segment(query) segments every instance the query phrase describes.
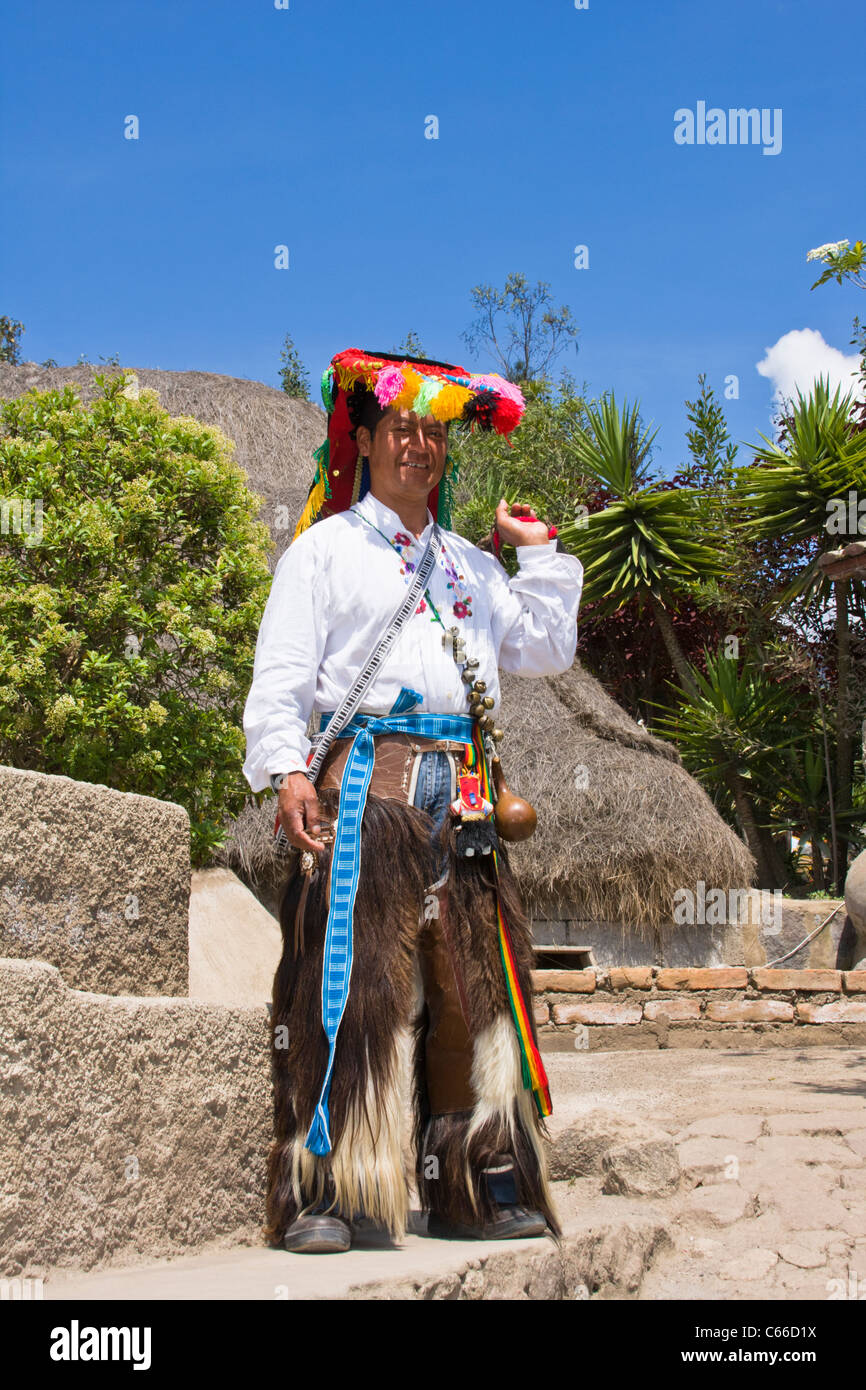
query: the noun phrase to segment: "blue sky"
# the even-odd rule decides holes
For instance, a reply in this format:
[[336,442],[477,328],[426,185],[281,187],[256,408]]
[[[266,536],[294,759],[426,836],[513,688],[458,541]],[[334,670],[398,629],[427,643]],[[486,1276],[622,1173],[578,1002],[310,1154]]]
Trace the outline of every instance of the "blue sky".
[[[496,363],[472,357],[459,335],[473,318],[469,290],[479,282],[501,285],[510,271],[550,282],[555,301],[569,304],[580,328],[579,349],[562,360],[593,395],[612,388],[658,427],[656,464],[669,474],[685,458],[685,399],[696,397],[700,370],[721,395],[728,375],[739,378],[739,397],[725,402],[731,433],[739,442],[769,431],[774,387],[808,383],[815,370],[851,371],[851,318],[866,318],[866,295],[851,285],[808,289],[819,272],[804,259],[809,248],[866,231],[866,181],[862,176],[862,24],[837,0],[730,0],[723,6],[684,0],[593,0],[581,11],[569,0],[446,0],[436,5],[295,0],[279,11],[271,0],[154,0],[134,6],[50,1],[6,13],[2,65],[0,180],[4,210],[1,312],[25,323],[22,357],[66,363],[118,353],[124,365],[221,372],[278,385],[279,347],[290,332],[315,381],[333,353],[351,345],[388,349],[413,329],[430,355],[488,371]],[[761,144],[676,144],[674,112],[706,107],[782,109],[781,151],[765,156]],[[289,247],[289,270],[274,269],[274,247]],[[574,268],[575,246],[588,246],[589,268]],[[123,138],[128,115],[139,118],[139,139]],[[438,117],[439,139],[425,139],[425,117]]]

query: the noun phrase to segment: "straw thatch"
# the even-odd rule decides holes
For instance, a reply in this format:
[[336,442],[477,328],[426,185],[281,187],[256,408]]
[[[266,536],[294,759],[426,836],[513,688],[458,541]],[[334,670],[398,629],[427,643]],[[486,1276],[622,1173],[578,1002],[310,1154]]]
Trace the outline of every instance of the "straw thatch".
[[[704,791],[684,769],[675,750],[636,725],[578,664],[563,675],[533,680],[502,673],[502,762],[509,787],[532,802],[538,813],[538,829],[530,841],[508,847],[530,913],[565,919],[616,922],[643,935],[670,924],[673,899],[678,888],[694,889],[698,881],[726,891],[751,884],[755,865],[743,841],[721,820]],[[256,888],[263,901],[275,901],[283,869],[273,855],[273,800],[261,807],[247,806],[236,823],[223,860]]]
[[[270,559],[271,571],[289,543],[312,480],[314,465],[310,455],[324,440],[325,415],[317,405],[290,398],[284,392],[256,381],[197,371],[179,372],[133,367],[140,387],[158,391],[161,406],[172,415],[190,415],[208,425],[218,426],[235,444],[235,458],[248,475],[251,489],[266,500],[258,517],[269,526],[276,548]],[[12,399],[31,389],[44,391],[72,383],[85,404],[98,394],[94,373],[117,375],[122,368],[96,365],[46,368],[32,362],[14,366],[0,362],[0,398]]]
[[[529,842],[511,847],[511,859],[531,912],[556,917],[615,922],[644,934],[669,923],[675,891],[703,883],[724,890],[748,886],[753,881],[754,863],[743,841],[721,820],[705,793],[682,766],[675,750],[637,725],[578,664],[563,675],[538,680],[502,675],[502,764],[511,789],[531,800],[538,812],[538,830]],[[266,499],[261,516],[271,527],[277,547],[274,562],[289,541],[312,476],[311,452],[324,438],[324,415],[317,407],[293,400],[261,383],[203,373],[177,373],[135,368],[140,384],[158,390],[162,405],[173,414],[189,414],[219,427],[236,442],[238,462],[246,469],[252,488]],[[239,873],[268,905],[274,906],[285,869],[273,853],[273,801],[269,796],[260,807],[250,802],[234,825],[220,860]],[[0,396],[15,396],[33,386],[43,390],[73,379],[87,400],[92,394],[90,368],[41,368],[29,364],[19,367],[0,366]]]

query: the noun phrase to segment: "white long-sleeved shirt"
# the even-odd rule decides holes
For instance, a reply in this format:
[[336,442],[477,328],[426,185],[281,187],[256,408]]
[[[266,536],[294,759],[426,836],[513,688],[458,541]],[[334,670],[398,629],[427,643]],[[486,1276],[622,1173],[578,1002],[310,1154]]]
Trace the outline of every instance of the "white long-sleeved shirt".
[[[385,632],[424,551],[434,518],[431,513],[420,538],[408,531],[393,510],[368,492],[353,508],[316,523],[292,542],[277,564],[257,640],[253,679],[243,714],[248,753],[242,770],[254,792],[268,788],[270,774],[305,770],[311,744],[305,732],[314,711],[335,711]],[[444,546],[426,588],[443,622],[435,621],[429,602],[422,598],[366,692],[358,713],[387,715],[404,685],[425,695],[416,712],[468,714],[467,690],[450,650],[443,645],[443,627],[456,626],[465,641],[465,658],[478,657],[475,677],[485,681],[497,712],[500,698],[498,668],[530,677],[558,674],[573,665],[577,640],[576,622],[584,570],[578,558],[556,551],[556,542],[516,547],[520,572],[511,580],[498,560],[454,532],[442,530]]]

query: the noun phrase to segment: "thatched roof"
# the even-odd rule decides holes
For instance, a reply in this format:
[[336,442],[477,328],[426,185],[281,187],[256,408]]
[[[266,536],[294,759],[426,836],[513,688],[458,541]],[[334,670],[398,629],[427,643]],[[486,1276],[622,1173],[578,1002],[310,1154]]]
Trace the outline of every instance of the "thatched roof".
[[[272,569],[290,541],[316,468],[311,454],[325,438],[326,416],[317,405],[290,398],[284,392],[256,381],[197,371],[181,372],[132,367],[140,386],[158,391],[161,406],[173,415],[191,415],[205,424],[218,426],[236,445],[235,458],[248,475],[251,489],[266,499],[259,518],[268,525],[277,548],[269,561]],[[0,362],[0,398],[12,399],[31,389],[57,390],[67,383],[74,383],[83,402],[88,403],[98,394],[93,373],[118,374],[121,368],[99,365],[46,368],[32,362],[14,366]]]
[[[580,920],[618,922],[643,934],[670,922],[674,893],[682,887],[695,891],[698,880],[725,891],[750,885],[755,865],[743,841],[721,819],[704,791],[684,769],[674,748],[645,733],[577,663],[567,674],[533,680],[502,672],[502,764],[509,787],[532,802],[538,813],[538,830],[529,841],[508,848],[530,911]],[[248,806],[237,821],[222,860],[253,885],[264,901],[273,904],[282,870],[273,853],[274,802],[270,799],[261,807]]]
[[[502,763],[509,786],[532,802],[538,811],[538,831],[529,841],[510,850],[530,910],[556,915],[557,902],[567,917],[618,922],[642,932],[669,922],[675,890],[695,887],[698,881],[723,890],[748,886],[753,880],[754,864],[745,844],[719,817],[705,793],[682,766],[674,747],[647,734],[578,664],[560,677],[533,679],[502,674]],[[238,461],[247,471],[252,488],[267,499],[261,517],[270,524],[279,555],[288,543],[312,476],[311,452],[324,438],[324,415],[317,407],[293,400],[261,383],[211,374],[135,369],[141,385],[158,390],[162,405],[173,414],[189,414],[219,427],[235,441]],[[251,801],[237,821],[220,860],[244,877],[264,901],[272,904],[283,869],[273,853],[273,799],[256,808]],[[92,394],[90,368],[11,367],[0,364],[0,396],[15,396],[33,386],[43,390],[74,380],[86,401]],[[288,525],[275,531],[272,522],[281,503],[288,515]]]

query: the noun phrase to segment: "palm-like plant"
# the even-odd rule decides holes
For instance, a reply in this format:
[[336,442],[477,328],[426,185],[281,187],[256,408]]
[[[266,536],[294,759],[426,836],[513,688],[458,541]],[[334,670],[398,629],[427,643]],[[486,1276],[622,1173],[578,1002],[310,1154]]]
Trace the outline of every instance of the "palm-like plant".
[[[828,523],[853,491],[856,500],[866,499],[866,432],[855,430],[853,391],[841,396],[841,387],[831,397],[829,379],[819,378],[808,398],[798,391],[783,445],[774,444],[763,436],[766,445],[754,451],[755,464],[740,471],[734,503],[744,521],[746,534],[758,539],[814,539],[819,553],[837,546],[840,537],[829,530]],[[776,607],[806,594],[826,603],[834,590],[837,671],[836,750],[836,801],[841,814],[850,809],[854,750],[854,724],[851,699],[850,602],[851,585],[864,582],[853,578],[829,584],[816,564],[777,597]],[[841,836],[834,877],[839,885],[844,877],[847,863],[847,841]]]
[[802,741],[804,732],[791,690],[760,670],[722,655],[705,654],[706,675],[692,665],[690,683],[677,692],[681,699],[679,707],[666,707],[654,722],[654,729],[675,741],[685,764],[707,789],[716,789],[717,799],[728,799],[757,863],[761,888],[783,887],[786,876],[775,846],[763,825],[756,804],[765,800],[767,787],[773,785],[781,752]]
[[689,664],[674,631],[667,607],[676,595],[687,593],[698,583],[720,577],[726,570],[716,548],[701,538],[701,494],[691,489],[662,489],[646,484],[646,464],[655,432],[651,435],[640,426],[637,405],[619,410],[613,397],[587,409],[588,425],[577,432],[574,442],[583,470],[617,498],[602,510],[560,527],[560,538],[576,552],[584,566],[584,596],[587,601],[599,600],[599,613],[615,613],[632,598],[650,606],[673,665],[684,687],[689,688],[691,677]]

